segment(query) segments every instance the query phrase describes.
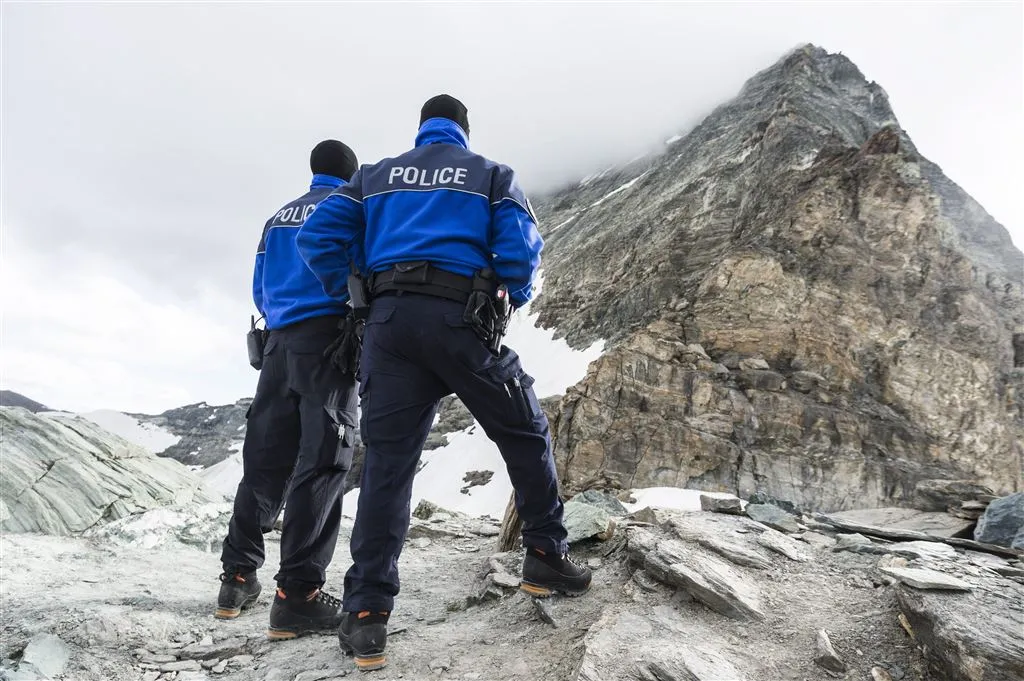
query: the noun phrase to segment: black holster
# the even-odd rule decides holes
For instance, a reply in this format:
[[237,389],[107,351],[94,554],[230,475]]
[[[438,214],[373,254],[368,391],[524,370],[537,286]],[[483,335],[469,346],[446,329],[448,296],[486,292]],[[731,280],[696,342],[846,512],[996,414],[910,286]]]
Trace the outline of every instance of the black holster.
[[338,324],[339,334],[333,343],[324,351],[323,356],[330,362],[343,374],[350,375],[354,377],[358,376],[361,348],[365,319],[365,315],[359,318],[354,311],[346,315]]
[[476,273],[473,279],[473,287],[466,304],[463,319],[495,355],[499,354],[502,340],[506,332],[511,313],[511,307],[508,299],[507,288],[497,282],[496,273],[491,268],[486,268]]
[[250,364],[254,369],[259,370],[262,368],[267,331],[256,327],[257,320],[251,315],[251,329],[246,335],[248,358]]
[[348,290],[352,309],[352,313],[356,319],[365,320],[368,316],[371,298],[369,285],[366,279],[358,273],[354,271],[348,276]]

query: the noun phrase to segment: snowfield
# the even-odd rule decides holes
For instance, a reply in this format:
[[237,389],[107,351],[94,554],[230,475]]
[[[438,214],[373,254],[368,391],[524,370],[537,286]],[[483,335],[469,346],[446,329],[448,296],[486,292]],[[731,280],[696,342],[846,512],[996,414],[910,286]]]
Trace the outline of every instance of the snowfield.
[[129,415],[113,410],[99,410],[91,412],[79,414],[84,418],[119,436],[128,441],[138,445],[152,453],[158,454],[180,441],[180,437],[174,435],[168,431],[148,423],[144,423]]

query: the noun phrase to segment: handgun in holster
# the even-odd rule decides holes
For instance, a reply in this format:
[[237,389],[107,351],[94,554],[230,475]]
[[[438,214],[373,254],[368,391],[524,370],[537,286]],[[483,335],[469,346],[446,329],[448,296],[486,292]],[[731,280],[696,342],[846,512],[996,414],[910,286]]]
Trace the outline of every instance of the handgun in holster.
[[502,340],[506,331],[511,312],[506,286],[497,282],[497,274],[489,267],[477,272],[473,278],[472,290],[467,301],[463,319],[474,331],[480,339],[495,354],[499,354]]

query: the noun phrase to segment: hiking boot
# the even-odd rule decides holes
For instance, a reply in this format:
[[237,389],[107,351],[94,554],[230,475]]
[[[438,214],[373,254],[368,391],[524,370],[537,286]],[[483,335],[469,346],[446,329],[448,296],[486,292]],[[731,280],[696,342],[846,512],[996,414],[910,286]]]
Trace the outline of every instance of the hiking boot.
[[267,638],[271,640],[289,640],[305,634],[332,631],[339,626],[342,614],[340,610],[341,601],[318,588],[308,592],[294,591],[289,593],[278,587],[270,612],[270,625],[267,631]]
[[220,619],[233,619],[238,617],[243,609],[247,608],[254,604],[261,592],[261,586],[257,579],[255,572],[245,573],[234,571],[226,571],[220,575],[221,585],[214,617]]
[[386,664],[385,651],[389,613],[385,612],[375,613],[367,611],[345,613],[338,634],[340,646],[345,653],[353,655],[356,666],[362,671],[369,671],[383,668]]
[[520,589],[531,596],[546,598],[557,592],[570,596],[582,595],[590,588],[592,574],[590,569],[575,562],[566,554],[558,554],[548,553],[533,547],[528,547],[524,559]]

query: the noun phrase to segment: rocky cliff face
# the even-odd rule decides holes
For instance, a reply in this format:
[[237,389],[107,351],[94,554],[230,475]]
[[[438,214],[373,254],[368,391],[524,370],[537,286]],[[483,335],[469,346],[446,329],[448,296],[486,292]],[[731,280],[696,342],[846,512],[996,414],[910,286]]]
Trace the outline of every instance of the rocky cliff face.
[[160,452],[161,456],[172,458],[184,464],[209,467],[226,459],[240,449],[239,443],[244,439],[247,409],[252,400],[244,397],[233,404],[211,406],[204,402],[171,409],[157,415],[131,414],[143,423],[149,423],[166,430],[180,438],[179,442]]
[[1014,346],[1024,325],[1024,259],[1002,227],[918,151],[900,128],[880,86],[867,82],[850,60],[807,45],[751,79],[739,94],[659,156],[592,178],[539,203],[545,239],[545,292],[534,308],[578,346],[605,337],[611,348],[567,395],[554,424],[558,465],[568,492],[588,487],[691,486],[748,495],[759,491],[822,510],[909,503],[919,482],[936,478],[973,480],[1003,493],[1021,489],[1024,428],[1024,368],[1015,367]]
[[165,505],[222,501],[220,496],[206,489],[199,478],[175,461],[158,457],[106,431],[84,418],[61,414],[35,415],[24,408],[0,408],[0,426],[3,432],[3,475],[0,479],[0,527],[5,532],[39,532],[62,535],[82,532],[102,523]]

